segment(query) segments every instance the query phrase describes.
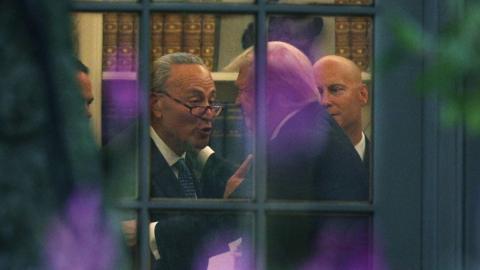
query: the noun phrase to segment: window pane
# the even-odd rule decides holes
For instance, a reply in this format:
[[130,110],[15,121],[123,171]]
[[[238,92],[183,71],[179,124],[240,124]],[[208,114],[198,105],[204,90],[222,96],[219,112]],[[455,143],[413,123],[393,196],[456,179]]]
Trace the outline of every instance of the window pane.
[[[362,73],[365,79],[369,77],[371,58],[371,19],[367,17],[336,17],[272,15],[269,19],[268,39],[272,41],[280,41],[270,48],[267,60],[267,103],[268,169],[267,190],[268,197],[273,199],[314,200],[369,200],[370,189],[368,172],[369,166],[369,126],[370,121],[368,95],[368,88],[362,81]],[[365,162],[361,160],[361,155],[365,157]],[[314,65],[313,70],[309,61]]]
[[374,2],[374,0],[270,0],[268,1],[272,3],[291,4],[319,4],[350,5],[372,5]]
[[[109,194],[117,198],[133,198],[137,196],[137,156],[138,83],[137,79],[138,47],[138,16],[134,13],[128,13],[112,12],[110,13],[75,13],[73,17],[74,23],[74,42],[77,58],[86,66],[87,70],[79,70],[87,79],[86,87],[82,87],[83,93],[90,110],[92,123],[97,141],[104,148],[107,173],[110,185]],[[88,97],[88,84],[93,95],[93,102]]]
[[[152,92],[151,113],[152,138],[151,169],[152,197],[224,198],[227,180],[233,175],[250,152],[249,139],[245,133],[244,124],[240,108],[235,102],[238,90],[234,85],[237,75],[234,59],[243,52],[242,41],[242,32],[230,29],[245,29],[253,19],[252,16],[201,14],[152,13],[151,29],[152,57]],[[228,198],[247,198],[252,196],[252,181],[250,177]],[[182,170],[177,168],[176,161],[185,154],[186,165],[188,169],[187,182],[194,182],[185,184],[178,181],[184,177]],[[214,104],[221,105],[222,109],[216,113],[213,108],[205,107]],[[179,53],[187,52],[201,58],[195,59]],[[185,188],[197,192],[186,195]],[[206,66],[198,65],[196,61],[203,61]],[[178,65],[174,63],[192,63],[189,65]],[[168,79],[165,75],[170,68]]]
[[244,269],[253,269],[253,221],[253,214],[237,214],[222,212],[165,212],[153,211],[151,215],[152,221],[150,225],[150,247],[154,269],[164,269],[165,265],[170,269],[208,269],[231,269]]
[[317,215],[305,213],[301,214],[270,214],[267,218],[267,269],[277,270],[300,269],[372,269],[371,265],[372,253],[371,255],[372,238],[370,234],[371,219],[367,216]]

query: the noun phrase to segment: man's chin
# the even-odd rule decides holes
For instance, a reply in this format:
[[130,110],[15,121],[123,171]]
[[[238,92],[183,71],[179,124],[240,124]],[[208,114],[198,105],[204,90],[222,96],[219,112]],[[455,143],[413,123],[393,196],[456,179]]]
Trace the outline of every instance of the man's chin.
[[202,149],[208,145],[209,139],[209,138],[205,139],[203,139],[195,140],[191,145],[196,149],[200,149],[198,150]]

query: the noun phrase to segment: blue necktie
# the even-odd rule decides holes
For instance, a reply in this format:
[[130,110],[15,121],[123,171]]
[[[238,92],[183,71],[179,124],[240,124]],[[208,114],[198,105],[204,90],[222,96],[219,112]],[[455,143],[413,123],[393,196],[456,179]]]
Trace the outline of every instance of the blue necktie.
[[173,165],[177,168],[178,172],[178,178],[183,189],[185,196],[186,197],[191,198],[195,198],[197,197],[194,184],[192,175],[183,158],[181,158]]

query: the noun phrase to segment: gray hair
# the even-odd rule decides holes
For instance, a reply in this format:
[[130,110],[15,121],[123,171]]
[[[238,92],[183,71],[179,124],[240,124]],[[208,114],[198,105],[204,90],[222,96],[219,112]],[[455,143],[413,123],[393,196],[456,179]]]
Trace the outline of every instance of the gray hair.
[[152,73],[152,83],[151,92],[157,93],[166,92],[167,90],[165,86],[166,82],[170,75],[171,66],[174,64],[197,64],[206,67],[205,64],[201,58],[195,55],[189,53],[181,52],[164,55],[153,62],[153,66]]

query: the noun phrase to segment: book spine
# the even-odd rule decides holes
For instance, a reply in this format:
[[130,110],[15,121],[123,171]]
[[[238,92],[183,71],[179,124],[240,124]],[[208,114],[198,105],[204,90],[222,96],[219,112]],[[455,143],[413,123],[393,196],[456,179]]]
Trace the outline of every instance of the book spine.
[[202,21],[201,42],[201,56],[209,70],[213,71],[214,64],[215,46],[215,37],[216,23],[216,19],[215,15],[205,14]]
[[209,145],[214,149],[216,153],[225,158],[225,114],[226,116],[228,109],[225,105],[223,110],[221,114],[214,119],[213,126],[214,128],[211,136],[210,143]]
[[245,131],[244,126],[243,119],[240,106],[233,104],[226,105],[227,110],[225,116],[225,123],[224,134],[225,138],[224,153],[224,157],[232,162],[240,164],[245,157],[246,150],[246,142],[244,132]]
[[351,33],[352,31],[351,40],[351,60],[355,62],[363,71],[367,70],[369,66],[369,37],[370,17],[351,17]]
[[335,17],[335,54],[347,58],[351,58],[351,48],[350,44],[351,36],[351,26],[350,17]]
[[183,51],[199,56],[201,55],[201,33],[202,15],[198,14],[190,14],[185,16],[183,27]]
[[153,13],[152,15],[151,28],[151,45],[152,47],[151,51],[152,63],[157,59],[163,55],[163,37],[164,19],[164,15],[160,13]]
[[125,13],[123,12],[118,14],[118,48],[117,67],[117,71],[134,71],[135,55],[135,30],[134,32],[136,18],[134,13]]
[[182,15],[176,14],[166,14],[164,24],[164,54],[168,54],[182,51],[182,40],[183,20]]
[[103,13],[103,44],[102,67],[102,71],[115,71],[117,68],[117,47],[118,25],[118,13]]

